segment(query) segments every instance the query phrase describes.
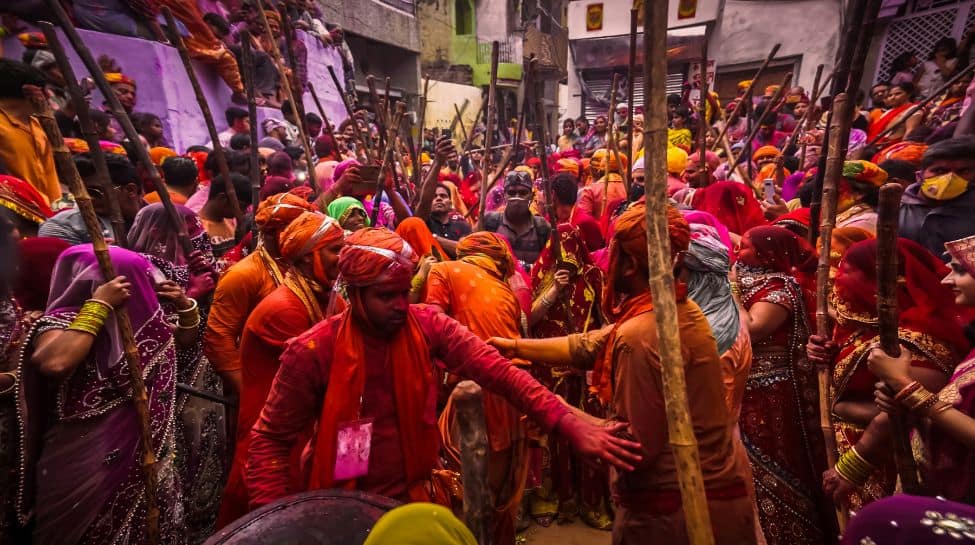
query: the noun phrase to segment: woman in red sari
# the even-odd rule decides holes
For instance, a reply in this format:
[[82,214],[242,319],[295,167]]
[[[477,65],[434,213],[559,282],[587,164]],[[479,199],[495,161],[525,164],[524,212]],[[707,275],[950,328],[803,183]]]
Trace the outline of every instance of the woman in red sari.
[[[558,228],[561,254],[556,258],[550,242],[543,250],[531,271],[533,300],[529,323],[533,338],[560,337],[575,333],[582,333],[602,327],[606,323],[600,308],[604,274],[594,263],[578,228],[569,224],[562,224]],[[578,513],[586,523],[596,528],[607,529],[613,524],[609,512],[608,472],[584,466],[570,451],[568,443],[552,435],[548,439],[548,471],[542,470],[542,483],[531,499],[531,515],[544,523],[557,515],[560,521],[570,521]],[[533,366],[532,373],[539,381],[574,407],[595,410],[597,416],[603,416],[598,401],[587,400],[585,373],[571,367]],[[543,448],[533,453],[541,456]]]
[[[841,459],[856,445],[855,453],[860,453],[862,441],[870,442],[880,435],[887,437],[883,418],[874,402],[874,387],[877,377],[868,368],[867,359],[874,345],[878,342],[876,265],[877,243],[876,239],[855,243],[847,252],[840,263],[834,283],[831,305],[836,321],[831,347],[818,337],[810,338],[810,358],[817,361],[832,355],[833,372],[831,390],[834,430]],[[898,277],[905,280],[898,283],[899,341],[913,354],[909,366],[910,376],[930,391],[939,391],[947,382],[955,365],[967,349],[968,343],[958,322],[960,309],[954,304],[952,292],[939,282],[949,271],[940,260],[915,242],[901,238],[897,245],[899,266]],[[833,468],[824,477],[826,492],[845,502],[849,508],[855,510],[872,501],[895,493],[896,473],[892,462],[878,464],[870,476],[857,483],[859,488],[844,496],[836,493],[839,476]]]
[[762,529],[769,544],[822,544],[835,534],[821,508],[820,476],[826,465],[821,433],[818,424],[817,385],[815,370],[806,359],[804,347],[808,339],[816,260],[816,253],[804,239],[783,227],[767,226],[750,229],[743,237],[735,269],[743,318],[752,338],[753,360],[741,406],[740,431],[752,468]]
[[[915,91],[913,84],[905,82],[891,86],[885,99],[885,104],[887,108],[881,116],[871,122],[868,128],[867,141],[871,142],[905,115],[909,109],[915,105],[914,99]],[[900,141],[920,124],[924,114],[919,110],[897,128],[876,142],[877,147],[882,148]]]
[[751,228],[767,224],[760,204],[749,187],[741,183],[730,181],[719,181],[705,188],[697,189],[692,199],[692,207],[696,210],[708,212],[713,215],[734,234],[733,239],[736,244],[740,236]]

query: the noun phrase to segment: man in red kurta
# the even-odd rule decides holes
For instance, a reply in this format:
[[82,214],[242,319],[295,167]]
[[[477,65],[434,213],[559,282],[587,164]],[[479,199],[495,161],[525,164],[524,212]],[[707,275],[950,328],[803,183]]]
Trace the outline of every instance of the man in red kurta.
[[[217,526],[222,527],[248,512],[248,498],[243,479],[243,472],[250,444],[250,431],[259,416],[279,366],[279,359],[287,341],[303,333],[325,317],[328,309],[332,283],[337,275],[337,259],[343,243],[344,232],[336,220],[316,212],[305,212],[289,224],[280,234],[278,246],[281,257],[290,266],[281,284],[258,304],[248,318],[241,339],[241,358],[242,382],[235,455],[224,494]],[[305,441],[299,441],[292,453],[292,479],[295,484],[300,482],[298,462]]]
[[417,256],[399,236],[382,229],[363,229],[349,236],[339,258],[340,281],[347,291],[350,308],[318,324],[288,344],[263,411],[253,429],[245,477],[252,509],[297,491],[289,479],[290,452],[302,431],[318,418],[317,436],[312,449],[309,477],[304,489],[342,488],[358,489],[406,501],[429,501],[438,495],[431,485],[432,471],[437,467],[440,444],[436,410],[437,388],[433,365],[470,380],[500,395],[538,422],[541,427],[564,435],[583,455],[627,467],[636,462],[637,444],[612,436],[622,428],[618,425],[600,427],[576,417],[551,393],[454,320],[425,305],[409,305],[410,282]]

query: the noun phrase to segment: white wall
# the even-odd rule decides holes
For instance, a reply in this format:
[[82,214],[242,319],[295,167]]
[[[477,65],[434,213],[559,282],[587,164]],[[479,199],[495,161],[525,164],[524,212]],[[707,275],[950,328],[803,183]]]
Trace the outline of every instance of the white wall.
[[[567,15],[570,40],[611,36],[628,35],[630,31],[630,11],[633,4],[633,0],[571,0],[568,5],[568,11]],[[719,14],[720,0],[698,0],[695,18],[679,19],[677,9],[679,0],[669,0],[668,17],[668,29],[701,24],[714,20]],[[601,30],[587,31],[586,22],[587,7],[591,4],[603,3],[603,25]],[[642,21],[638,21],[638,28],[642,30]],[[643,0],[648,3],[661,0]]]
[[504,41],[508,38],[507,19],[507,0],[476,0],[475,12],[476,20],[476,31],[478,40],[483,42],[500,41]]

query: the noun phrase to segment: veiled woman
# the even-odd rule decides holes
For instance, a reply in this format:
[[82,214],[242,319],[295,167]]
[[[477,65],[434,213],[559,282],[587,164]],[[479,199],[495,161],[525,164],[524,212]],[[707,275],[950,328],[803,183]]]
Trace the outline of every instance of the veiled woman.
[[113,246],[109,252],[118,276],[105,282],[91,245],[73,246],[61,255],[55,267],[48,310],[35,324],[20,361],[20,416],[23,427],[22,472],[18,493],[18,509],[22,524],[34,517],[34,544],[144,544],[147,530],[147,498],[143,472],[139,418],[131,398],[131,380],[124,354],[125,347],[115,321],[114,308],[125,306],[133,328],[148,398],[148,419],[152,447],[157,457],[158,487],[156,491],[161,543],[185,543],[179,479],[174,466],[175,447],[176,369],[175,331],[166,320],[159,299],[174,301],[182,307],[187,301],[180,291],[156,287],[153,266],[141,255]]
[[752,467],[762,528],[769,544],[818,544],[827,541],[832,532],[820,514],[820,475],[825,466],[825,453],[818,424],[817,385],[814,367],[806,360],[804,348],[809,335],[809,313],[816,260],[815,252],[804,239],[783,227],[767,226],[752,228],[743,235],[735,269],[744,319],[752,339],[753,360],[741,406],[740,431]]

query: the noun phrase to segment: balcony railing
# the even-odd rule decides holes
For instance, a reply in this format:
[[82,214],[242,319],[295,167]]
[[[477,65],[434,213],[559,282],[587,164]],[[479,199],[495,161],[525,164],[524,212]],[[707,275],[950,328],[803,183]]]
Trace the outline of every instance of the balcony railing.
[[[499,63],[521,64],[523,61],[523,40],[521,34],[515,34],[500,42],[499,45]],[[490,41],[484,42],[478,41],[477,62],[480,64],[490,64],[491,60],[492,44]]]

